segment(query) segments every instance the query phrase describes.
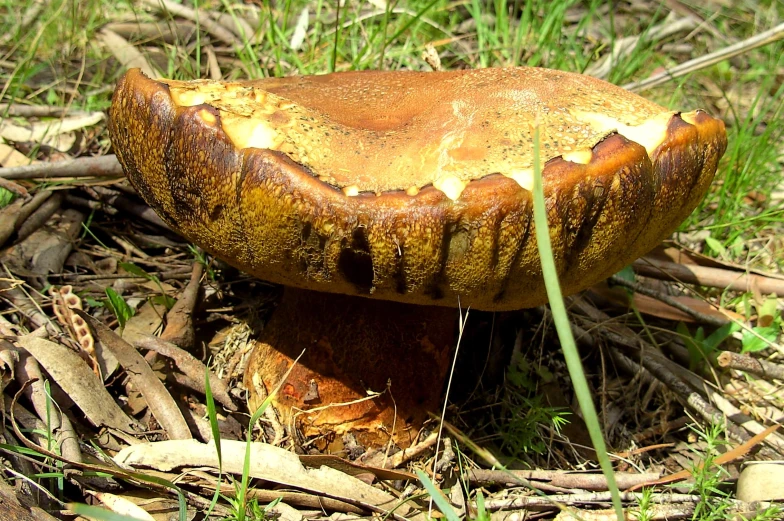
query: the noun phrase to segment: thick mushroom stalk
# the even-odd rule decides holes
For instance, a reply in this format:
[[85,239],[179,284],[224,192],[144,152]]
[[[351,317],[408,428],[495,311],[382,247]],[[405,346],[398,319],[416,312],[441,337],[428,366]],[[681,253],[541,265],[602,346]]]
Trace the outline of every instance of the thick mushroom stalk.
[[[168,224],[192,241],[243,270],[269,281],[316,292],[284,298],[283,309],[301,309],[303,297],[312,302],[324,292],[409,304],[483,309],[510,310],[539,305],[546,300],[532,221],[533,127],[540,125],[544,188],[557,267],[565,294],[577,292],[605,278],[662,241],[693,210],[707,190],[726,146],[724,124],[701,111],[675,113],[609,84],[584,76],[544,69],[512,68],[445,72],[360,72],[240,82],[150,80],[137,71],[129,71],[117,86],[111,109],[110,130],[115,151],[133,185]],[[299,332],[310,352],[304,366],[318,368],[304,376],[303,389],[289,389],[295,411],[318,408],[318,414],[300,414],[307,424],[333,427],[346,420],[353,430],[365,424],[392,430],[383,400],[353,419],[329,418],[327,403],[353,400],[320,393],[317,407],[305,400],[311,388],[331,389],[318,371],[332,372],[338,384],[357,391],[355,399],[365,398],[370,382],[393,378],[391,397],[409,407],[430,407],[435,400],[395,395],[395,380],[418,377],[398,366],[378,367],[381,377],[353,373],[350,359],[321,345],[345,344],[350,353],[352,331],[390,331],[389,319],[401,331],[419,327],[384,312],[351,318],[312,303],[307,322],[350,321],[343,330]],[[260,377],[268,388],[291,361],[270,364],[266,353],[255,357],[248,372],[249,384],[271,365],[278,368]],[[275,350],[282,341],[298,352],[297,334],[264,342]],[[378,342],[366,340],[356,352],[372,358],[365,348]],[[428,382],[436,402],[441,389]],[[397,418],[421,416],[405,410]],[[438,321],[433,313],[424,322]],[[357,313],[366,307],[358,300]]]

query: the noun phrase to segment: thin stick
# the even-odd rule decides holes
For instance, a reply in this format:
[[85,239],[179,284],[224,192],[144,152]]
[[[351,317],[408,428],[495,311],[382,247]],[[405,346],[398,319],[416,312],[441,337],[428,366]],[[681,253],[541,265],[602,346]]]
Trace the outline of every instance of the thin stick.
[[633,91],[638,91],[662,84],[676,78],[698,70],[703,69],[756,48],[769,44],[784,38],[784,22],[769,30],[742,41],[719,50],[688,61],[643,80],[626,84],[623,88]]
[[720,327],[728,323],[730,319],[705,314],[693,309],[689,306],[661,292],[649,288],[639,283],[626,280],[618,276],[613,276],[609,278],[613,284],[623,286],[635,292],[658,300],[668,305],[685,313],[700,322]]
[[22,166],[0,169],[0,178],[9,179],[47,179],[81,177],[123,177],[124,173],[115,155],[106,155],[94,157],[84,157],[66,161],[46,162]]
[[735,369],[766,378],[772,378],[784,380],[784,365],[769,362],[765,360],[761,360],[745,355],[728,351],[724,351],[719,355],[717,360],[720,367]]
[[[436,466],[440,444],[443,432],[444,424],[451,386],[462,337],[467,320],[470,308],[466,311],[465,315],[462,314],[462,308],[460,307],[458,309],[460,315],[458,339],[452,363],[442,410],[437,439],[434,457],[434,464],[432,473],[432,477],[435,482]],[[428,517],[432,517],[433,498],[431,495],[428,504]],[[459,299],[457,304],[460,306]]]
[[772,277],[767,277],[730,270],[696,265],[688,265],[658,261],[648,258],[638,259],[633,264],[634,270],[637,274],[657,279],[680,282],[744,292],[750,292],[754,287],[764,294],[771,294],[784,295],[784,280]]

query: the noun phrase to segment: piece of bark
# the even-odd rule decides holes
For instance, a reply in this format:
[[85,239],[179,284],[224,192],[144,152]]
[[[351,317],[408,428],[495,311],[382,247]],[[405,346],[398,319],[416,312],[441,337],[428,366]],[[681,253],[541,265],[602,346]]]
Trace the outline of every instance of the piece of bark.
[[79,310],[73,310],[89,324],[94,333],[94,337],[100,341],[106,347],[111,350],[132,381],[136,389],[142,393],[150,410],[158,422],[166,431],[169,438],[174,440],[191,439],[191,433],[181,411],[167,389],[155,374],[144,358],[133,347],[104,325],[87,314]]
[[0,247],[2,247],[14,233],[19,214],[26,202],[24,198],[18,198],[8,205],[0,209]]
[[128,432],[134,432],[137,423],[124,413],[104,387],[103,383],[77,353],[59,344],[27,335],[19,338],[15,341],[29,352],[82,411],[90,422],[97,427],[105,426]]
[[0,261],[4,262],[12,272],[29,278],[30,284],[37,287],[44,287],[48,276],[53,273],[60,273],[66,259],[72,250],[74,242],[81,228],[81,224],[84,220],[84,214],[73,209],[66,209],[55,213],[48,223],[33,233],[27,238],[4,251],[0,257]]
[[[34,194],[32,198],[25,202],[25,205],[20,210],[16,218],[16,229],[18,229],[24,221],[46,202],[49,198],[53,196],[55,192],[51,190],[40,190]],[[4,172],[10,169],[2,169],[0,172]]]
[[18,221],[17,232],[17,241],[21,241],[28,237],[47,223],[49,219],[60,207],[62,203],[63,197],[62,193],[57,192],[48,197],[43,203],[23,221]]

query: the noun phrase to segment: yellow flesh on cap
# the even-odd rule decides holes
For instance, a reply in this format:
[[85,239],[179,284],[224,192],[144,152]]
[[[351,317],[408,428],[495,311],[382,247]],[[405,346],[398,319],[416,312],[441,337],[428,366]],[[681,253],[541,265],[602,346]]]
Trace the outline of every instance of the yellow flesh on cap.
[[[532,168],[532,133],[534,124],[541,124],[542,163],[559,156],[581,165],[591,161],[591,148],[614,131],[643,146],[650,156],[664,139],[672,112],[609,85],[575,75],[537,69],[526,69],[527,82],[519,82],[520,69],[488,69],[455,76],[400,73],[410,81],[380,95],[372,81],[375,73],[346,73],[335,77],[354,75],[357,84],[353,90],[365,103],[345,109],[344,101],[349,94],[342,84],[333,84],[328,76],[262,80],[238,83],[205,81],[189,82],[167,81],[173,101],[180,106],[208,105],[218,110],[223,129],[238,149],[255,148],[280,151],[317,174],[321,180],[352,195],[400,190],[415,194],[430,184],[454,201],[459,199],[468,182],[497,172],[519,181],[522,188],[531,189],[528,177],[519,173]],[[431,82],[424,91],[419,84],[425,79]],[[608,92],[593,88],[595,82]],[[483,79],[477,88],[475,75]],[[312,89],[318,89],[318,98],[313,96]]]

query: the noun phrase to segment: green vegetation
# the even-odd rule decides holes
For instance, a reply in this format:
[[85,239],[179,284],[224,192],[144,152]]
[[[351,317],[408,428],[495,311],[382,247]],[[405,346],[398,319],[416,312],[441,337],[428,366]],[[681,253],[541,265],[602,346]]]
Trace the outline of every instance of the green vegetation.
[[[175,33],[170,41],[138,35],[129,39],[164,76],[186,79],[208,76],[209,57],[216,54],[220,73],[227,79],[370,69],[429,69],[422,55],[432,44],[444,69],[520,65],[542,66],[584,73],[609,56],[611,48],[626,36],[644,36],[633,44],[632,51],[614,58],[605,78],[619,86],[772,27],[784,18],[784,5],[775,0],[688,6],[706,25],[665,39],[674,50],[666,51],[661,40],[648,37],[669,12],[664,3],[648,2],[644,14],[596,0],[582,1],[431,0],[348,2],[338,9],[336,2],[293,0],[263,0],[256,25],[241,26],[231,44],[201,34],[194,42],[176,28],[187,25],[169,14],[157,14],[138,2],[99,0],[57,0],[42,3],[41,11],[28,23],[20,23],[20,13],[32,12],[37,1],[0,1],[0,48],[3,52],[1,103],[58,106],[81,110],[104,110],[109,107],[112,85],[124,70],[99,37],[108,21],[156,22]],[[780,237],[784,236],[782,165],[784,161],[784,87],[780,77],[784,62],[784,43],[778,42],[640,93],[668,107],[703,108],[722,117],[728,126],[729,146],[710,194],[682,227],[682,231],[708,230],[710,234],[697,244],[714,257],[775,271],[784,267]],[[501,447],[512,454],[545,449],[537,434],[542,424],[557,428],[566,421],[561,411],[546,407],[531,391],[532,370],[519,361],[508,370],[509,389],[503,407],[513,415]],[[698,433],[708,447],[695,471],[693,490],[702,499],[693,518],[704,521],[727,518],[730,502],[722,484],[727,477],[714,462],[723,433],[714,426]],[[756,306],[747,297],[736,305],[767,320],[742,334],[742,348],[745,353],[761,350],[780,337],[784,324],[775,298]],[[694,369],[713,356],[721,343],[738,329],[733,324],[709,334],[680,327]],[[234,497],[225,497],[238,521],[267,518],[267,509],[248,497],[248,460]],[[20,447],[1,447],[45,462],[53,471],[29,479],[57,479],[51,490],[63,494],[62,464]],[[251,9],[240,1],[214,0],[198,3],[202,9],[239,18]],[[123,299],[108,287],[106,304],[123,326],[133,313]],[[153,281],[160,289],[159,300],[169,308],[175,303],[163,290],[159,280],[132,263],[121,264],[128,273]],[[99,132],[78,154],[97,154],[109,151],[108,136]],[[426,475],[419,478],[450,521],[455,516]],[[208,414],[214,437],[218,435],[216,413],[207,381]],[[553,308],[564,344],[568,329],[565,311]],[[648,520],[649,492],[643,492],[639,520]],[[476,491],[477,519],[487,519],[480,491]],[[14,194],[0,186],[0,209],[12,201]],[[211,276],[215,277],[203,253],[193,250]],[[570,369],[580,365],[576,351],[570,353]],[[780,512],[762,512],[756,519],[774,519]],[[46,153],[35,145],[27,152],[31,158]],[[50,431],[45,434],[50,450],[57,449]],[[77,507],[86,515],[100,516],[86,507]],[[266,404],[253,415],[252,427]],[[585,394],[580,402],[591,403],[593,398]],[[212,504],[219,500],[220,482]]]

